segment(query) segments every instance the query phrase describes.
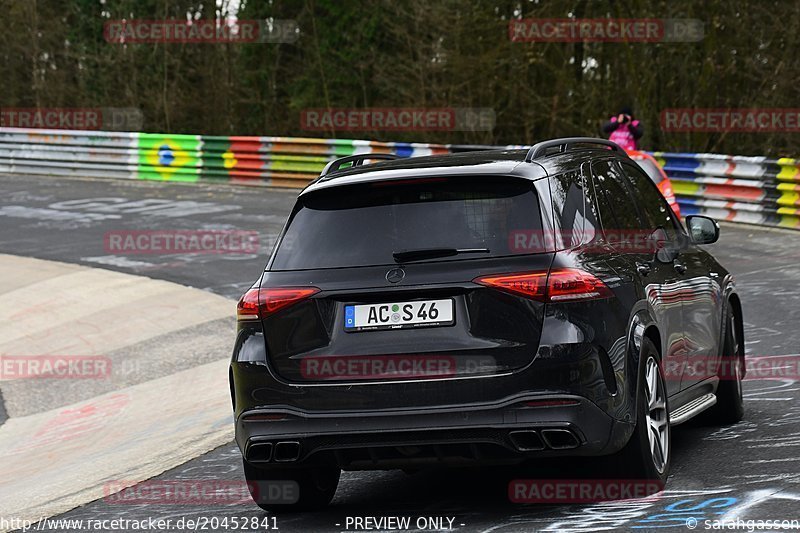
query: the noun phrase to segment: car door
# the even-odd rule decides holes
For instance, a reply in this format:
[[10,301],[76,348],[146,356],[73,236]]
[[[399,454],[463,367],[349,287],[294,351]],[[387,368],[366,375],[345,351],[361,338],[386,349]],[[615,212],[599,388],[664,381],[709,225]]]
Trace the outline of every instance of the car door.
[[661,227],[648,216],[648,211],[658,210],[658,206],[653,206],[653,197],[642,197],[618,165],[613,160],[593,162],[592,169],[594,185],[604,234],[615,250],[615,263],[621,265],[621,272],[638,282],[643,291],[641,297],[646,299],[658,325],[661,336],[664,372],[669,396],[679,391],[686,360],[682,305],[679,296],[681,275],[672,264],[660,261],[650,238]]
[[682,376],[681,389],[685,389],[709,377],[709,371],[713,369],[716,347],[719,341],[721,320],[719,310],[719,302],[722,295],[718,275],[715,276],[706,260],[707,255],[697,246],[691,243],[667,202],[644,173],[635,166],[623,163],[622,168],[633,186],[642,198],[648,198],[642,204],[651,223],[664,227],[670,236],[670,240],[677,243],[673,253],[672,265],[679,277],[676,295],[680,298],[683,315],[684,347],[686,354],[686,366]]
[[649,217],[673,231],[682,244],[675,251],[674,267],[680,275],[680,293],[682,302],[685,344],[687,363],[682,379],[681,389],[685,389],[712,376],[721,332],[721,319],[720,306],[722,291],[718,272],[714,272],[714,265],[705,252],[696,245],[692,244],[667,203],[660,194],[656,195],[649,179],[641,171],[630,165],[622,164],[627,176],[643,196],[649,196],[653,199],[647,203]]
[[687,293],[684,303],[684,328],[686,337],[687,367],[683,377],[682,388],[687,388],[706,379],[716,376],[716,368],[722,356],[721,348],[723,293],[718,264],[703,250],[699,246],[689,243],[687,237],[687,245],[682,249],[680,258],[686,269],[685,278]]

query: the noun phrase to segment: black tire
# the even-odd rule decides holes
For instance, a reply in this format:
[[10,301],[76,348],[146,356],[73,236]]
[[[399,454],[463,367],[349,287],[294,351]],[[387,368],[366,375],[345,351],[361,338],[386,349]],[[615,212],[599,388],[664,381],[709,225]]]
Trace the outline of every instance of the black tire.
[[[671,432],[669,422],[669,410],[666,385],[658,352],[651,340],[645,337],[642,342],[637,388],[636,425],[632,436],[619,455],[618,465],[622,467],[623,475],[632,479],[650,480],[665,483],[669,472],[671,457]],[[654,365],[656,384],[661,393],[651,405],[647,375],[654,370],[650,365]],[[661,440],[661,428],[665,439]],[[657,440],[651,441],[651,434]]]
[[309,467],[301,468],[257,467],[243,460],[244,471],[250,493],[255,503],[264,510],[276,513],[320,510],[328,505],[336,492],[341,472],[338,467]]
[[744,375],[744,346],[743,339],[739,339],[739,330],[736,325],[736,317],[730,305],[726,305],[723,326],[723,361],[718,370],[718,375],[720,379],[716,393],[717,403],[701,415],[701,422],[711,425],[727,425],[741,421],[744,416],[744,409],[742,387],[742,379]]

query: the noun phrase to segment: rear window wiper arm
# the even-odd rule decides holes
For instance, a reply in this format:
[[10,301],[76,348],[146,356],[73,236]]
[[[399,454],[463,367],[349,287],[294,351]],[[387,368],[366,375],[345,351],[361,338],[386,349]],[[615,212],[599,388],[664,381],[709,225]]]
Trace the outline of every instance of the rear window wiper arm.
[[455,255],[477,253],[488,253],[491,251],[487,248],[427,248],[423,249],[417,249],[398,251],[393,252],[393,257],[397,263],[402,263],[412,261],[416,261],[435,258],[455,256]]

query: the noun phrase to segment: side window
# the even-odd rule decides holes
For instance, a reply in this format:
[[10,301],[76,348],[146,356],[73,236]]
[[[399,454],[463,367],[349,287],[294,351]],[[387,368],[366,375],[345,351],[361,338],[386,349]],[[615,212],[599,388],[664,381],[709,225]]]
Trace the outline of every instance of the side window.
[[584,235],[583,243],[588,243],[593,241],[598,237],[601,232],[601,228],[600,217],[596,203],[594,198],[593,189],[591,181],[591,171],[589,163],[584,163],[581,168],[583,184],[585,208]]
[[640,169],[633,165],[626,163],[621,163],[623,171],[637,197],[637,202],[647,219],[647,229],[653,229],[663,227],[671,241],[677,238],[677,225],[671,208],[650,178]]
[[594,162],[592,168],[593,181],[601,222],[605,231],[617,232],[624,230],[637,230],[645,227],[640,217],[634,200],[628,188],[624,186],[623,178],[615,166],[606,161]]
[[550,185],[555,219],[558,226],[556,230],[561,238],[561,243],[557,243],[558,248],[572,248],[593,240],[598,224],[597,220],[588,198],[587,182],[582,172],[578,171],[573,171],[550,177]]

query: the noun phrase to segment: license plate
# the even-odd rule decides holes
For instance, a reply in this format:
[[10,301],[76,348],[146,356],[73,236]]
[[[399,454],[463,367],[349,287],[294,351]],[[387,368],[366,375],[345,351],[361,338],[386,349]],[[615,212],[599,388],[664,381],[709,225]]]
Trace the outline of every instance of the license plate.
[[454,304],[452,299],[357,305],[345,305],[345,330],[352,331],[430,327],[450,325],[454,324]]

